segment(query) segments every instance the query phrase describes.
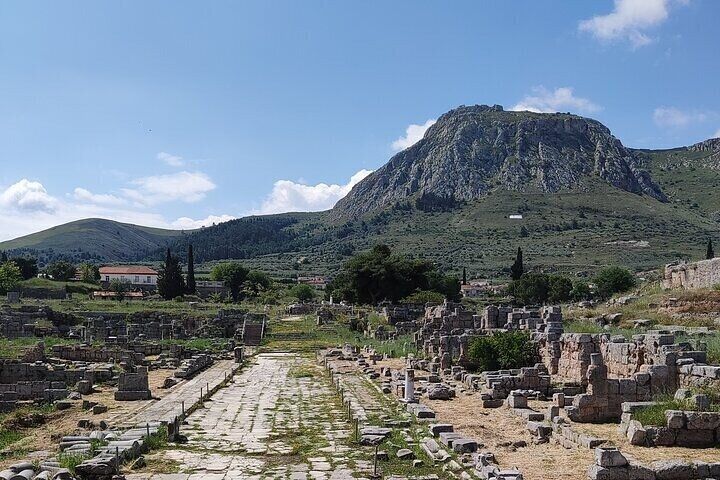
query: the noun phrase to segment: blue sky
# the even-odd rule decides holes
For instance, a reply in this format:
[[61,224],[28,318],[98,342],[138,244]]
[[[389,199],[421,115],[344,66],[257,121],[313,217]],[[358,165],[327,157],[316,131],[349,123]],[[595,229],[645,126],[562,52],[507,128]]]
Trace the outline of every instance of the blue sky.
[[328,208],[365,174],[385,163],[394,152],[412,143],[437,116],[461,104],[501,104],[508,108],[572,112],[597,118],[628,146],[656,148],[686,145],[720,134],[719,1],[703,0],[538,1],[263,1],[235,2],[0,1],[0,239],[7,239],[78,218],[96,216],[168,228],[188,228],[247,214]]

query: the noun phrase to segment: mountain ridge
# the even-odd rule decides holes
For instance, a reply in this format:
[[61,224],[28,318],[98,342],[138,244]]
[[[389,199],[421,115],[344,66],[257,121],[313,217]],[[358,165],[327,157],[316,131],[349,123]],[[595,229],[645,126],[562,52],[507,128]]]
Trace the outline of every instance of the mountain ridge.
[[[82,229],[75,222],[0,244],[0,250],[39,256],[42,264],[56,258],[108,262],[159,261],[166,247],[183,256],[188,244],[193,243],[197,262],[237,259],[280,276],[317,273],[332,274],[352,253],[383,241],[406,253],[430,259],[443,268],[456,269],[461,265],[482,275],[498,275],[519,245],[526,249],[528,261],[538,268],[578,269],[582,266],[619,262],[642,270],[669,261],[701,255],[707,237],[720,234],[720,198],[713,194],[720,185],[720,139],[711,139],[675,149],[654,150],[626,148],[601,122],[574,115],[558,113],[506,112],[501,107],[475,106],[455,109],[442,116],[418,143],[392,157],[376,176],[362,181],[331,210],[247,217],[190,232],[146,228],[91,218]],[[619,249],[617,241],[643,240],[647,248]],[[524,215],[520,221],[509,218],[514,212]]]
[[421,140],[395,155],[383,166],[354,186],[350,193],[336,204],[333,211],[338,218],[348,217],[385,207],[415,195],[429,194],[438,197],[465,201],[477,199],[497,188],[518,191],[534,188],[547,194],[569,189],[582,189],[586,177],[597,176],[616,187],[632,193],[644,194],[661,201],[667,201],[666,196],[644,168],[642,158],[626,147],[600,122],[572,114],[505,111],[501,106],[476,105],[459,107],[442,115],[426,132]]

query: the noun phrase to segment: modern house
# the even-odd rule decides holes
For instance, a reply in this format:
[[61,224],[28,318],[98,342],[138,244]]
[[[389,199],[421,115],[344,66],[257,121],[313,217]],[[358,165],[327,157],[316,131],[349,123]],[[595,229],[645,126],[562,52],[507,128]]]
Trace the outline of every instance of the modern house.
[[157,286],[158,272],[146,266],[132,266],[104,266],[99,269],[101,282],[106,285],[115,280],[132,285],[133,287],[154,288]]

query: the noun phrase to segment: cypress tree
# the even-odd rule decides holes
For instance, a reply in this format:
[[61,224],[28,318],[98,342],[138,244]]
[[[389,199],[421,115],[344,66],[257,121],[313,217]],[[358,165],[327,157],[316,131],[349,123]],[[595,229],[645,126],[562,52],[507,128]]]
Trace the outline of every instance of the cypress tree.
[[520,247],[518,247],[516,258],[511,268],[510,277],[511,275],[512,280],[518,280],[522,276],[524,272],[523,259],[523,255],[522,251]]
[[462,285],[466,285],[467,284],[467,280],[466,269],[467,268],[463,267],[462,284]]
[[179,263],[179,259],[171,254],[169,247],[166,253],[165,263],[161,268],[158,275],[158,291],[161,296],[168,300],[181,296],[185,291],[185,286],[181,268]]
[[712,239],[709,238],[707,244],[706,255],[706,259],[710,259],[715,258],[714,250],[713,248]]
[[187,259],[187,274],[186,279],[187,293],[192,294],[196,294],[196,284],[194,272],[194,260],[193,247],[191,243],[188,248]]

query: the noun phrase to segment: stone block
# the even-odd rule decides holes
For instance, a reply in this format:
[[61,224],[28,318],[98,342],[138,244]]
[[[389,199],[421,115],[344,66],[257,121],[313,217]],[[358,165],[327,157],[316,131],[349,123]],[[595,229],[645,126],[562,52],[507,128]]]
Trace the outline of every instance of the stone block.
[[666,424],[668,428],[675,429],[680,429],[685,427],[685,415],[683,411],[677,410],[668,410],[665,412],[666,418]]
[[471,439],[465,438],[459,438],[453,440],[452,444],[452,448],[454,452],[459,453],[472,453],[476,452],[478,447],[477,442]]
[[429,427],[430,432],[434,437],[438,437],[440,433],[447,432],[454,432],[454,427],[450,424],[430,424]]
[[629,480],[628,469],[621,467],[608,468],[593,464],[588,468],[587,477],[591,480]]
[[686,430],[677,430],[676,441],[676,445],[678,446],[694,448],[708,447],[714,445],[714,438],[715,430]]
[[678,460],[661,460],[652,463],[650,467],[654,470],[657,480],[687,480],[693,478],[693,468],[689,463]]
[[631,420],[628,425],[627,436],[629,442],[633,445],[640,446],[645,444],[646,436],[646,432],[642,425],[636,420]]
[[602,467],[621,467],[628,464],[627,460],[623,454],[615,447],[599,447],[595,449],[595,456],[596,464]]
[[688,411],[684,413],[687,420],[687,430],[713,430],[720,427],[720,412],[694,411]]

